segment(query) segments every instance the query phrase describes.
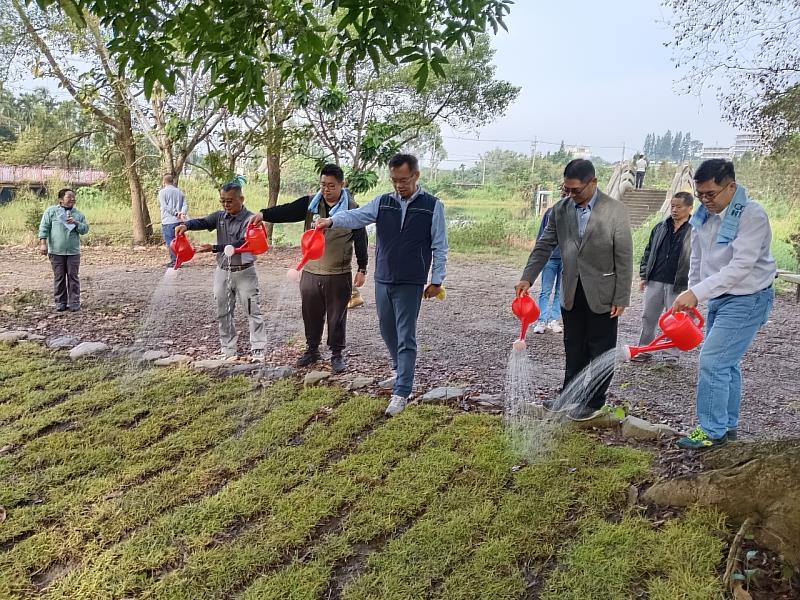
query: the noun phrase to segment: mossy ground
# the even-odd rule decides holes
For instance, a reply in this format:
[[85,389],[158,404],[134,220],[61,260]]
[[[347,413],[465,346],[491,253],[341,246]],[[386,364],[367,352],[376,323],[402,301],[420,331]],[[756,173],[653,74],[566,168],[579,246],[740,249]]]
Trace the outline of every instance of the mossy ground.
[[566,432],[551,458],[519,468],[497,417],[455,412],[443,406],[413,406],[392,420],[383,417],[384,399],[350,395],[333,387],[303,390],[288,380],[257,391],[246,378],[213,379],[187,370],[140,370],[121,363],[70,360],[31,344],[0,345],[0,446],[13,448],[0,457],[0,503],[8,513],[0,528],[0,598],[162,598],[166,599],[273,598],[603,598],[711,599],[722,595],[715,569],[722,558],[721,516],[698,509],[657,527],[624,504],[629,486],[648,477],[651,457],[639,450],[606,446],[579,432]]

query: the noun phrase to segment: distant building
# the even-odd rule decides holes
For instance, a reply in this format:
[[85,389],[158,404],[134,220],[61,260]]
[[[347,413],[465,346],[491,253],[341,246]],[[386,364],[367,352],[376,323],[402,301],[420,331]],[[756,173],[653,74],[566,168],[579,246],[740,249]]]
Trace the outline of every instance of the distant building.
[[715,146],[703,146],[703,150],[701,156],[701,160],[718,159],[725,159],[730,160],[732,157],[731,147]]
[[591,155],[591,148],[587,146],[577,145],[574,145],[565,147],[566,152],[567,152],[575,158],[584,159],[589,159]]
[[733,157],[738,158],[747,153],[759,154],[763,152],[764,148],[761,138],[758,134],[745,132],[736,135],[735,143],[731,151]]

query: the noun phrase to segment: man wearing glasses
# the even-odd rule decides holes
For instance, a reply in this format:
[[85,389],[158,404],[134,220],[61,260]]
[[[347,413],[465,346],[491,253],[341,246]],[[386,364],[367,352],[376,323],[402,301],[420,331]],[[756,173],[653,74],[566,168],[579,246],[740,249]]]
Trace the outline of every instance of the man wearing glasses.
[[[306,367],[321,360],[319,349],[327,316],[328,334],[327,343],[331,353],[331,367],[334,374],[346,371],[347,365],[345,357],[347,309],[353,287],[361,287],[365,281],[368,258],[366,230],[362,227],[357,229],[339,229],[325,232],[325,252],[319,260],[308,262],[304,267],[300,282],[301,303],[307,348],[296,363],[298,367]],[[320,170],[320,190],[315,196],[304,196],[293,202],[262,210],[250,217],[250,222],[258,224],[265,220],[272,223],[304,222],[306,231],[311,227],[314,219],[332,216],[340,212],[358,208],[344,185],[344,173],[338,165],[328,163]],[[358,266],[358,270],[354,282],[351,271],[354,248]]]
[[[382,337],[390,354],[395,375],[391,400],[386,410],[387,416],[393,416],[404,410],[412,390],[417,352],[416,326],[422,298],[432,298],[440,293],[445,274],[448,247],[443,205],[437,198],[421,189],[417,184],[420,175],[417,157],[407,154],[397,154],[389,162],[389,173],[395,192],[380,195],[363,207],[317,220],[317,228],[353,229],[376,223],[376,257],[375,284],[376,304]],[[426,286],[430,270],[430,283]]]
[[[527,292],[542,270],[556,245],[560,248],[563,269],[561,298],[566,360],[564,387],[595,359],[617,345],[618,318],[629,304],[632,279],[632,237],[626,205],[598,191],[594,166],[589,160],[575,159],[565,167],[561,199],[554,207],[544,232],[533,248],[519,283],[515,286],[517,297]],[[588,420],[602,414],[607,389],[613,376],[613,372],[591,391],[590,397],[582,399],[579,406],[570,408],[568,416],[575,420]]]
[[689,435],[678,441],[678,446],[688,449],[705,449],[736,439],[741,395],[741,360],[761,326],[766,323],[774,298],[773,283],[776,273],[776,266],[770,252],[771,230],[767,215],[760,205],[747,197],[746,189],[736,183],[733,163],[722,158],[703,162],[695,173],[696,195],[702,204],[691,219],[692,243],[689,277],[689,288],[675,299],[671,309],[681,312],[707,302],[706,333],[700,354],[696,409],[699,425]]
[[259,305],[259,283],[255,267],[255,256],[249,253],[235,254],[228,259],[223,252],[226,245],[241,246],[245,241],[245,232],[248,220],[252,213],[245,208],[241,184],[238,179],[225,184],[220,188],[219,197],[223,209],[202,218],[188,220],[175,228],[175,236],[182,235],[188,230],[216,230],[217,244],[201,244],[196,252],[212,252],[216,254],[217,266],[214,276],[214,294],[217,306],[217,313],[222,359],[237,359],[237,345],[238,337],[235,326],[234,315],[237,298],[244,309],[248,320],[252,361],[263,362],[266,343],[266,331]]

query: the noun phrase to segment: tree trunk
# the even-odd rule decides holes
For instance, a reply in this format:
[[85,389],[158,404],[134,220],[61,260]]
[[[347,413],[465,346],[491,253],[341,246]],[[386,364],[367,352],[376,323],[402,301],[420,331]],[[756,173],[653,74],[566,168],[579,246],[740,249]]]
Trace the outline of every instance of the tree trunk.
[[[280,153],[275,153],[269,152],[266,157],[267,163],[268,189],[268,208],[274,207],[277,203],[281,184],[281,158]],[[268,239],[272,243],[273,223],[266,223]]]
[[127,119],[122,119],[122,124],[128,126],[120,128],[116,135],[116,141],[123,157],[126,176],[128,180],[131,197],[131,202],[133,233],[133,245],[145,245],[153,239],[153,229],[145,196],[138,173],[137,156],[134,137],[130,126],[131,124],[129,114]]
[[718,508],[739,521],[751,516],[755,522],[754,535],[758,542],[780,554],[796,567],[800,567],[800,439],[773,442],[733,443],[718,450],[708,452],[704,457],[704,471],[690,476],[657,482],[643,495],[646,500],[655,504],[681,507],[696,504]]

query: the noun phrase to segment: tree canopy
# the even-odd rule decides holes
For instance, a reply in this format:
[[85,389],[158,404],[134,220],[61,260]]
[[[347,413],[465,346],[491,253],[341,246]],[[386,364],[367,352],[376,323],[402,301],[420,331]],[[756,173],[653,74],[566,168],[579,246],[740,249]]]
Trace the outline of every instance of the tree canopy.
[[[148,98],[157,82],[172,94],[184,68],[206,68],[212,81],[209,94],[230,110],[241,112],[253,103],[265,105],[264,61],[278,70],[284,80],[292,78],[299,90],[322,86],[324,80],[336,84],[341,70],[349,78],[359,62],[369,59],[377,70],[383,61],[416,65],[415,78],[419,90],[425,86],[430,73],[444,76],[445,51],[456,46],[466,49],[484,30],[502,28],[513,0],[260,0],[245,3],[234,0],[142,0],[132,3],[127,0],[36,0],[42,8],[57,6],[79,24],[89,12],[112,34],[108,46],[121,69],[141,80]],[[290,53],[270,52],[275,47],[289,47]]]

